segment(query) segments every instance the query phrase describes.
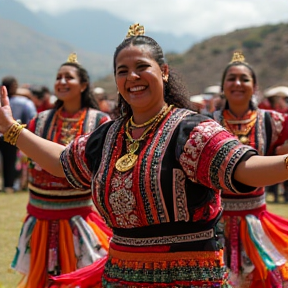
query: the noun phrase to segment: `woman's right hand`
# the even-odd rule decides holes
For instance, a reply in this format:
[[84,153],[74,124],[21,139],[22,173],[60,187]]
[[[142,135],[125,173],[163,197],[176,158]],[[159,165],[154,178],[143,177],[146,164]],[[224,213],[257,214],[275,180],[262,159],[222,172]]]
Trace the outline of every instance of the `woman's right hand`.
[[12,115],[11,107],[10,107],[8,95],[7,90],[5,86],[2,86],[1,88],[1,92],[0,111],[0,133],[4,134],[10,127],[15,121]]

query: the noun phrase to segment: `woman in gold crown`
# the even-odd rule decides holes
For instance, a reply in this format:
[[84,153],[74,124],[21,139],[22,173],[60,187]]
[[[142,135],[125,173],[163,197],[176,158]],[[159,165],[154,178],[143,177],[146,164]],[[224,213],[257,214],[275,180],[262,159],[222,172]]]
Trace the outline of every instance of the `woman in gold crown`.
[[[41,163],[42,161],[29,161],[29,201],[27,207],[28,214],[22,228],[16,254],[11,267],[26,275],[18,286],[28,288],[45,287],[49,275],[57,275],[71,272],[91,264],[96,260],[106,255],[108,248],[108,242],[111,232],[102,219],[93,209],[90,188],[80,190],[75,188],[63,177],[56,177],[49,173]],[[88,73],[77,61],[75,53],[58,69],[54,86],[56,95],[58,99],[55,105],[55,109],[47,110],[38,114],[29,124],[28,129],[37,135],[54,143],[59,143],[63,149],[75,138],[84,134],[89,133],[108,120],[109,116],[97,110],[89,87],[90,82]]]
[[[263,186],[250,193],[235,193],[224,188],[221,195],[224,210],[221,222],[224,227],[225,244],[226,250],[225,261],[229,267],[232,275],[231,279],[236,287],[263,287],[267,288],[278,287],[283,287],[288,284],[287,264],[288,230],[288,221],[266,211],[265,191]],[[222,111],[213,112],[213,118],[221,124],[244,144],[251,146],[257,150],[259,155],[270,155],[274,153],[277,146],[282,145],[288,136],[288,128],[286,123],[287,115],[272,111],[258,109],[252,99],[257,87],[257,82],[255,73],[251,66],[246,62],[242,53],[235,52],[232,60],[224,70],[222,78],[222,90],[226,100],[226,105]],[[287,148],[282,153],[288,153]],[[264,178],[266,174],[259,176]]]
[[243,144],[215,121],[188,109],[187,98],[184,87],[165,61],[162,49],[155,40],[140,33],[139,25],[135,25],[127,37],[116,49],[114,56],[114,73],[119,95],[119,106],[122,112],[122,116],[101,126],[91,134],[77,137],[66,148],[53,142],[42,139],[15,123],[12,117],[5,88],[2,88],[0,114],[0,132],[4,133],[5,140],[16,145],[48,171],[59,177],[66,177],[73,186],[85,190],[91,187],[95,206],[113,230],[108,256],[84,268],[69,274],[52,277],[51,287],[178,287],[225,288],[230,287],[227,278],[228,274],[223,259],[223,248],[220,244],[216,226],[222,212],[220,196],[220,189],[228,189],[236,193],[247,193],[255,190],[257,186],[268,185],[288,179],[288,155],[267,157],[258,155],[256,150]]

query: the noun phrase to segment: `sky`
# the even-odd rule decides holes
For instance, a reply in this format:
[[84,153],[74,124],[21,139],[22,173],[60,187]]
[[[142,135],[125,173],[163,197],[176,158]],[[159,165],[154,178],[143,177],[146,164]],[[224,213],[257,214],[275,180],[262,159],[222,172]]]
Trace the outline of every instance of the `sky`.
[[277,24],[281,22],[288,23],[288,0],[194,0],[144,0],[140,1],[132,0],[17,0],[33,11],[44,11],[50,14],[59,14],[73,9],[82,8],[94,8],[104,10],[122,19],[131,21],[131,24],[138,22],[145,27],[146,32],[150,31],[157,32],[168,32],[178,36],[189,34],[194,36],[200,39],[204,39],[216,35],[224,34],[238,29],[267,24]]

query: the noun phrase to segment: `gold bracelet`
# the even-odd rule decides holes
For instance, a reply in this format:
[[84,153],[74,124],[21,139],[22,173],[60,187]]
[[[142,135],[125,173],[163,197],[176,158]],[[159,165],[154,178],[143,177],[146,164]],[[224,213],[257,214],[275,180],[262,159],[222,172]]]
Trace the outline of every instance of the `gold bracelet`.
[[284,158],[285,168],[288,169],[288,155]]
[[4,141],[14,146],[15,146],[19,136],[23,128],[24,129],[26,126],[26,124],[24,125],[19,124],[16,120],[10,127],[3,135],[4,137]]

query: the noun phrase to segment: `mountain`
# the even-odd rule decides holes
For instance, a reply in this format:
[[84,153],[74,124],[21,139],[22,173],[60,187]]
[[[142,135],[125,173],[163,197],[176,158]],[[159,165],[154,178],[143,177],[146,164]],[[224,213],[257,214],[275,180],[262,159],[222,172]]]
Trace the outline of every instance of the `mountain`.
[[[57,16],[52,16],[45,13],[33,13],[14,0],[0,0],[0,32],[1,46],[0,77],[9,74],[15,75],[21,83],[45,84],[53,88],[54,78],[59,65],[67,59],[67,55],[73,51],[77,52],[79,60],[88,71],[95,85],[104,87],[108,93],[115,95],[116,92],[114,78],[112,74],[112,55],[115,48],[124,37],[128,26],[131,24],[104,11],[80,9],[61,14]],[[205,87],[220,82],[222,71],[231,58],[233,51],[241,49],[249,62],[254,68],[258,79],[259,89],[262,90],[273,85],[288,85],[288,59],[287,55],[288,41],[288,23],[275,24],[236,30],[227,34],[215,36],[195,44],[195,39],[191,36],[176,37],[167,33],[146,33],[158,41],[164,50],[166,58],[171,67],[178,70],[182,75],[191,94],[197,94],[202,93]]]
[[14,21],[36,31],[41,31],[41,33],[45,34],[50,32],[49,26],[47,26],[42,23],[40,18],[34,13],[29,10],[22,4],[13,0],[0,0],[0,18]]
[[205,87],[221,82],[222,73],[229,61],[231,61],[232,55],[235,50],[241,50],[245,56],[246,60],[253,68],[257,77],[259,90],[262,91],[267,88],[274,85],[288,85],[288,59],[287,55],[288,47],[288,23],[282,23],[274,25],[266,25],[237,30],[233,32],[212,37],[193,46],[184,54],[173,55],[167,56],[169,63],[180,71],[192,94],[202,93]]
[[[84,50],[100,54],[107,54],[112,56],[116,47],[124,38],[128,29],[129,25],[133,24],[104,11],[93,9],[81,9],[73,10],[59,14],[54,16],[46,13],[34,13],[29,10],[22,4],[13,0],[0,0],[0,17],[4,19],[11,20],[30,28],[40,33],[71,44]],[[190,48],[192,44],[196,42],[196,38],[190,35],[176,36],[170,33],[154,33],[147,31],[151,37],[156,38],[161,45],[165,52],[170,52],[181,53]]]
[[[206,86],[220,84],[223,71],[230,60],[234,51],[241,50],[245,56],[247,61],[254,69],[257,77],[258,85],[260,92],[269,87],[275,85],[284,85],[288,86],[288,59],[287,55],[288,47],[288,24],[283,23],[274,25],[267,25],[236,30],[226,34],[212,37],[192,46],[186,53],[166,53],[166,58],[170,67],[178,71],[187,85],[191,95],[203,93]],[[115,94],[115,86],[113,76],[109,75],[98,81],[94,84],[100,86],[107,90],[107,93]]]
[[0,18],[0,34],[1,44],[0,78],[9,75],[13,75],[18,79],[19,83],[44,84],[52,88],[57,70],[61,64],[65,62],[69,54],[75,51],[77,52],[79,61],[88,71],[92,80],[93,81],[105,76],[112,71],[112,62],[111,57],[85,51],[73,45],[66,42],[57,40],[39,33],[27,27],[6,19]]

